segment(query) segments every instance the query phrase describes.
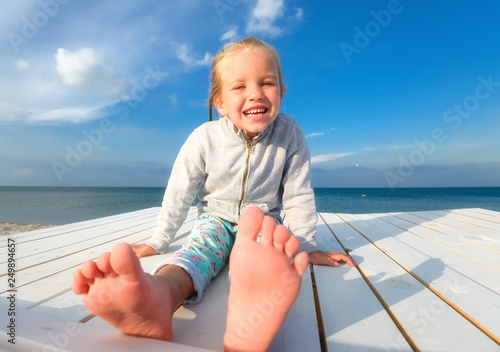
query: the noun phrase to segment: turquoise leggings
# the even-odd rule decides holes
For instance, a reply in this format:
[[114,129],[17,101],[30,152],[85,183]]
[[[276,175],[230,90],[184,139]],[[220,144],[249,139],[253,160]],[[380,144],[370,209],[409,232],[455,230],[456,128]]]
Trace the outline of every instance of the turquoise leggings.
[[153,271],[154,274],[162,267],[166,265],[176,265],[182,267],[191,277],[193,281],[195,291],[194,295],[187,300],[187,303],[198,303],[203,295],[203,291],[207,288],[211,281],[223,268],[229,257],[230,252],[234,244],[237,229],[237,225],[218,218],[207,213],[202,213],[195,221],[187,243],[180,249],[174,253],[173,257],[161,262]]

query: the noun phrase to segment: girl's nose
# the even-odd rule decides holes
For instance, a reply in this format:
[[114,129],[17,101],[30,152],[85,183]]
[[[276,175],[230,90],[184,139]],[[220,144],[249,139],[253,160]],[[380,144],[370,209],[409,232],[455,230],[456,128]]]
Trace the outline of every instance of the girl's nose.
[[256,87],[252,87],[249,92],[249,96],[250,100],[260,100],[262,99],[264,95],[262,90],[260,86],[258,87],[254,86]]

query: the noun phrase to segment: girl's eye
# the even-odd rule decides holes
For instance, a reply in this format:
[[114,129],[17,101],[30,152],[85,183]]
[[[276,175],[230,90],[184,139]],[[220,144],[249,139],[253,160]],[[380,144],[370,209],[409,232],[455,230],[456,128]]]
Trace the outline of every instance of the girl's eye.
[[242,85],[241,85],[234,87],[235,90],[239,90],[244,88],[244,86]]

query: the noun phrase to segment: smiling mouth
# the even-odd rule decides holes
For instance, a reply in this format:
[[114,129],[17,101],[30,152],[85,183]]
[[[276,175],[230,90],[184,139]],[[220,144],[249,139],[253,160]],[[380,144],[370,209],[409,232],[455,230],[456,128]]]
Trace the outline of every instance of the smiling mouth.
[[244,115],[248,117],[253,118],[259,117],[266,114],[268,110],[267,108],[259,108],[255,109],[251,109],[243,112]]

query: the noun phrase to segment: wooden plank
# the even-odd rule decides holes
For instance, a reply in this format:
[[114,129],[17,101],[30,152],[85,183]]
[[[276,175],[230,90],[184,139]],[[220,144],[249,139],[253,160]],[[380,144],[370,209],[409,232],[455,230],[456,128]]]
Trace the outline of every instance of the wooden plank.
[[[86,309],[82,301],[81,296],[75,294],[70,290],[71,281],[67,281],[58,288],[63,290],[36,302],[31,301],[28,305],[21,304],[26,308],[41,313],[50,314],[55,312],[58,314],[54,317],[76,321],[88,318],[90,314]],[[146,272],[150,272],[157,263],[172,256],[174,251],[180,248],[188,238],[183,237],[171,245],[168,253],[149,257],[141,258],[141,264]],[[40,295],[35,292],[40,283],[35,283],[22,288],[24,293],[22,295],[25,300],[36,300]],[[45,280],[43,290],[45,296],[49,292],[45,289],[47,286],[51,288],[57,285],[57,281],[60,281],[60,276],[56,278],[49,278]],[[69,270],[70,271],[64,275],[69,279],[70,274],[76,270],[76,267],[73,271]],[[33,295],[27,295],[26,292],[33,293]]]
[[[500,322],[497,318],[500,314],[500,298],[498,286],[500,281],[495,279],[499,274],[453,253],[438,249],[421,239],[398,229],[394,230],[388,223],[381,224],[379,219],[366,219],[367,215],[351,215],[343,214],[340,216],[347,221],[358,231],[368,236],[373,243],[404,268],[436,295],[439,299],[445,301],[435,306],[448,306],[460,313],[462,317],[470,322],[487,336],[498,342],[500,334]],[[488,282],[488,277],[493,282]]]
[[[77,231],[58,239],[57,244],[55,244],[51,241],[46,241],[37,245],[36,247],[26,248],[22,245],[18,246],[17,255],[18,272],[34,265],[38,265],[56,257],[62,257],[91,247],[97,244],[112,240],[118,238],[127,236],[137,232],[150,230],[151,236],[156,225],[156,218],[141,219],[136,222],[116,223],[109,224],[89,233],[81,234]],[[195,217],[193,214],[185,222],[191,224]]]
[[[121,239],[111,242],[62,258],[58,258],[50,262],[24,270],[18,273],[17,277],[19,298],[21,301],[18,305],[22,307],[30,302],[36,302],[52,296],[61,294],[67,292],[69,285],[72,281],[73,273],[84,261],[92,259],[96,259],[99,254],[103,252],[110,251],[113,246],[120,242],[126,242],[126,240]],[[127,237],[127,240],[143,241],[150,236],[149,232],[136,234],[135,236]]]
[[[44,238],[59,234],[64,234],[75,230],[88,229],[112,222],[119,222],[127,219],[148,216],[155,214],[158,215],[160,208],[150,208],[142,210],[94,219],[77,222],[64,225],[21,233],[7,236],[14,239],[20,243],[27,242],[31,240]],[[4,237],[0,237],[0,248],[6,245],[4,242],[6,241]]]
[[28,266],[26,269],[17,271],[17,277],[21,287],[29,283],[34,282],[58,273],[67,269],[74,268],[89,259],[94,259],[101,253],[110,250],[116,243],[123,242],[134,241],[147,239],[150,235],[150,231],[146,230],[135,234],[124,237],[115,238],[105,243],[100,244],[93,247],[83,249],[82,251],[77,251],[62,257],[57,257],[56,259],[44,262],[34,266]]
[[500,253],[500,241],[484,236],[484,237],[458,228],[447,225],[441,222],[437,222],[433,220],[429,220],[407,213],[391,213],[390,215],[407,221],[419,226],[429,229],[460,240],[469,244],[474,245],[495,253]]
[[424,219],[430,220],[456,228],[464,230],[474,235],[491,240],[491,241],[498,242],[498,231],[478,226],[464,222],[458,221],[449,217],[445,217],[441,216],[437,213],[425,212],[412,212],[408,213]]
[[52,236],[42,237],[20,242],[16,241],[17,245],[21,250],[17,258],[24,258],[28,253],[32,255],[44,251],[48,249],[52,249],[56,246],[63,247],[68,244],[73,244],[85,241],[85,240],[98,237],[113,230],[115,231],[124,230],[130,227],[140,224],[148,223],[154,226],[156,216],[151,215],[147,217],[143,216],[139,217],[134,217],[117,222],[114,221],[99,225],[91,228],[87,227],[80,229],[74,229],[70,232],[61,232],[55,227]]
[[[498,345],[475,326],[470,323],[404,269],[384,252],[394,251],[405,257],[417,258],[435,279],[439,279],[443,270],[438,264],[438,270],[432,270],[439,261],[402,243],[393,237],[384,234],[384,238],[377,241],[377,248],[365,238],[350,232],[346,236],[339,238],[344,247],[355,250],[360,268],[374,288],[390,309],[404,330],[411,338],[418,349],[432,351],[439,350],[468,351],[475,349],[490,351],[498,350]],[[350,219],[349,224],[342,224],[342,220],[332,214],[322,215],[328,223],[337,226],[353,226],[358,232],[362,228],[365,235],[372,237],[373,226],[367,220]],[[402,341],[387,341],[394,349],[401,345]],[[347,218],[347,214],[339,214],[340,218]]]
[[[454,237],[448,236],[432,229],[420,226],[416,226],[412,223],[394,216],[384,216],[379,219],[396,227],[441,247],[446,250],[454,252],[489,268],[490,269],[500,272],[499,261],[499,257],[497,253],[489,251],[484,248],[470,244]],[[377,218],[376,215],[369,215],[373,219]]]
[[[301,288],[299,295],[295,303],[290,310],[282,327],[274,339],[269,349],[270,352],[277,351],[297,352],[308,351],[321,351],[317,320],[311,273],[309,268],[303,273]],[[284,225],[288,226],[284,212],[282,210],[281,215]]]
[[[337,351],[356,352],[362,350],[382,350],[386,347],[390,348],[390,342],[399,341],[404,343],[398,345],[400,351],[412,351],[411,347],[405,341],[403,336],[356,268],[352,268],[345,265],[335,268],[315,265],[314,270],[321,309],[328,351]],[[328,228],[320,219],[322,224],[318,224],[318,231],[316,238],[320,250],[342,252],[344,251]],[[334,232],[341,237],[356,235],[350,227],[335,226],[332,222]],[[356,258],[359,251],[355,250],[351,254]]]
[[[17,247],[17,253],[26,253],[23,257],[17,259],[18,274],[35,266],[40,266],[52,263],[58,267],[57,259],[55,262],[54,258],[64,258],[86,250],[91,249],[95,246],[105,244],[109,242],[114,242],[119,241],[135,233],[152,233],[153,228],[150,221],[139,225],[134,225],[130,226],[128,234],[114,227],[104,229],[104,232],[99,234],[99,236],[82,241],[76,241],[70,238],[61,241],[67,245],[60,246],[58,245],[53,245],[54,249],[50,249],[50,243],[46,243],[47,247],[42,247],[41,252],[37,253],[35,250],[29,251],[35,253],[32,255],[27,255],[28,252],[21,247]],[[0,267],[0,277],[8,272],[5,265]],[[71,241],[76,242],[71,244]]]
[[458,209],[451,211],[454,213],[462,215],[479,219],[496,223],[496,224],[500,224],[500,212],[497,216],[485,213],[477,210],[469,209]]
[[296,302],[292,307],[282,327],[274,339],[269,349],[270,352],[284,351],[288,352],[319,351],[321,350],[314,299],[310,268],[309,267],[303,275],[301,290]]
[[[420,217],[409,214],[390,218],[386,215],[342,215],[349,225],[333,214],[327,214],[329,224],[345,246],[355,250],[351,253],[360,263],[360,271],[348,267],[332,268],[315,266],[314,271],[328,347],[332,350],[358,351],[369,350],[407,350],[411,348],[387,313],[391,313],[419,349],[426,350],[451,350],[458,351],[471,349],[473,341],[475,350],[488,351],[498,350],[499,345],[465,318],[463,313],[485,328],[497,327],[500,305],[500,290],[495,291],[497,276],[490,276],[489,289],[473,280],[494,269],[492,250],[481,247],[478,243],[489,244],[494,243],[496,231],[479,227],[479,234],[476,226],[448,218],[446,226],[434,213],[419,213]],[[106,241],[106,234],[100,237],[85,231],[87,249],[77,254],[78,246],[69,240],[59,253],[48,245],[47,252],[19,274],[21,279],[32,278],[31,282],[22,281],[19,290],[18,309],[31,308],[29,312],[40,316],[39,322],[51,321],[50,316],[76,321],[88,316],[79,296],[74,295],[69,289],[73,272],[84,260],[93,259],[103,251],[110,249],[114,243],[102,244],[99,238]],[[174,314],[174,330],[177,342],[221,351],[227,307],[228,282],[226,269],[213,282],[199,305],[186,305]],[[310,274],[306,273],[299,298],[271,347],[271,351],[320,351]],[[91,336],[95,345],[84,345],[91,334],[82,339],[79,334],[75,339],[85,349],[108,350],[106,343],[110,341],[119,345],[124,337],[131,338],[122,347],[114,350],[143,350],[142,339],[125,336],[96,317],[83,326],[101,333]],[[57,333],[65,331],[45,326],[33,327],[34,335],[19,334],[19,341],[27,342],[26,348],[51,349],[55,342],[40,335],[51,331],[60,338],[62,350],[79,350],[63,345],[65,338]],[[132,235],[131,226],[122,226],[125,222],[137,224],[142,216],[148,216],[145,212],[132,221],[132,213],[118,221],[105,222],[102,218],[94,229],[115,229],[126,234],[126,241],[144,241],[152,235],[148,229]],[[340,251],[340,246],[322,224],[318,237],[322,247]],[[458,272],[456,256],[475,260],[476,269],[464,273]],[[489,222],[494,213],[477,209],[468,209],[474,216],[458,213],[454,216],[468,217]],[[159,261],[160,255],[141,259],[144,270],[148,271]],[[367,281],[388,307],[386,311],[368,287]],[[463,239],[467,236],[477,237],[472,250]],[[379,249],[360,235],[354,228],[361,231],[375,242]],[[24,243],[51,241],[51,236],[43,240],[31,239]],[[156,340],[146,339],[144,350],[151,350],[149,343]],[[71,238],[67,231],[57,239]],[[171,247],[172,253],[185,237]],[[482,251],[487,252],[486,258],[478,258]],[[35,251],[35,246],[21,250]],[[387,329],[391,324],[394,336]],[[412,226],[407,219],[416,221]],[[463,225],[469,230],[460,230]],[[422,216],[431,217],[432,222]],[[31,270],[30,276],[23,275]],[[316,345],[309,344],[314,340]]]
[[227,301],[229,292],[228,275],[228,266],[226,266],[212,282],[204,293],[201,303],[192,305],[185,304],[176,311],[173,318],[174,342],[190,346],[207,348],[218,351],[223,351],[223,339],[226,326],[227,306]]
[[500,236],[500,224],[494,222],[473,217],[462,214],[453,210],[449,211],[434,211],[431,213],[442,215],[447,218],[453,219],[461,222],[474,225],[479,227],[486,228],[493,230],[498,232],[497,236]]
[[[18,309],[17,314],[19,325],[17,330],[15,344],[9,344],[6,335],[0,340],[0,348],[10,351],[72,351],[76,352],[99,351],[157,351],[164,350],[180,352],[193,352],[210,351],[206,349],[201,349],[158,340],[128,336],[124,334],[116,334],[109,330],[96,328],[72,321],[52,318],[46,315]],[[3,301],[0,305],[2,311],[6,311],[6,307]],[[6,327],[2,324],[0,330],[6,331]]]
[[[149,228],[153,229],[156,225],[156,221],[157,215],[155,210],[155,214],[142,214],[138,217],[131,213],[129,218],[122,219],[121,221],[109,221],[90,228],[86,224],[86,227],[79,229],[74,228],[71,232],[62,232],[56,228],[52,229],[54,234],[50,236],[23,242],[16,242],[18,249],[18,259],[26,257],[26,253],[34,254],[43,252],[49,249],[63,248],[69,244],[76,244],[91,239],[97,239],[104,234],[120,231],[126,231],[133,226],[149,224]],[[195,220],[197,212],[193,207],[188,214],[186,221]]]
[[[201,303],[193,305],[186,304],[177,309],[173,316],[172,326],[174,334],[174,339],[175,343],[196,347],[205,348],[219,351],[223,351],[223,338],[225,329],[227,310],[227,299],[229,290],[227,280],[227,266],[219,274],[211,283],[209,288],[205,292]],[[96,317],[88,321],[88,325],[112,332],[115,334],[121,334],[118,330],[99,318]],[[161,259],[165,259],[169,255],[165,254]],[[174,253],[169,253],[170,257]]]
[[[46,298],[63,294],[67,292],[72,279],[73,272],[82,264],[87,260],[94,260],[102,253],[111,250],[114,245],[120,242],[137,243],[149,239],[151,235],[150,231],[144,231],[89,248],[85,250],[71,254],[61,258],[56,257],[51,261],[24,270],[18,271],[17,276],[18,287],[20,288],[20,299],[28,303],[19,303],[23,305],[35,303],[46,299]],[[192,227],[188,222],[181,227],[179,232],[184,232]]]
[[466,210],[468,210],[475,213],[486,214],[493,217],[500,218],[500,212],[482,208],[470,208]]
[[[133,243],[137,241],[149,239],[152,234],[150,230],[152,225],[146,224],[140,226],[130,233],[122,232],[112,233],[109,237],[103,236],[92,240],[88,245],[84,242],[74,247],[68,246],[69,250],[63,249],[58,249],[56,254],[44,253],[30,258],[17,260],[18,265],[17,272],[20,282],[24,283],[28,283],[39,278],[40,273],[48,275],[82,263],[87,259],[92,258],[91,253],[96,256],[102,252],[109,251],[112,246],[119,242],[126,242]],[[191,227],[191,223],[180,229],[179,232],[182,233]],[[5,274],[7,268],[0,268],[0,273]]]
[[[144,229],[149,228],[152,230],[154,228],[155,218],[153,215],[148,218],[135,218],[132,220],[125,220],[121,222],[114,222],[101,225],[97,227],[78,230],[74,229],[73,231],[65,233],[60,233],[53,236],[47,237],[37,240],[32,240],[20,243],[16,240],[16,257],[18,269],[25,267],[22,261],[36,261],[35,257],[40,255],[52,258],[53,256],[57,256],[53,251],[68,251],[69,247],[82,246],[88,240],[92,240],[99,241],[101,237],[114,232],[127,231],[132,227],[142,225]],[[0,255],[0,268],[7,258],[7,255]],[[4,270],[0,269],[0,275],[5,274]]]
[[392,237],[434,258],[440,258],[445,265],[470,278],[474,278],[475,282],[494,292],[500,292],[500,272],[487,267],[481,267],[480,264],[470,258],[463,256],[451,251],[443,251],[444,247],[438,247],[419,237],[413,235],[397,227],[393,226],[386,222],[381,221],[381,218],[375,218],[371,215],[367,214],[360,214],[356,215],[348,215],[345,219],[350,219],[355,221],[357,227],[360,232],[369,231],[376,239],[382,239],[388,236]]
[[[226,321],[227,307],[227,299],[229,291],[228,278],[228,271],[227,266],[212,282],[210,286],[205,292],[201,303],[194,305],[184,305],[175,312],[173,319],[174,340],[178,343],[194,346],[203,347],[222,351],[222,344]],[[308,270],[303,277],[302,288],[296,303],[290,311],[282,328],[278,333],[269,350],[274,351],[320,351],[317,325],[313,323],[316,319],[310,274]],[[152,261],[158,262],[155,256],[140,259],[145,270],[151,270],[154,265]],[[99,319],[92,319],[88,323],[102,328],[113,329],[106,323]]]

